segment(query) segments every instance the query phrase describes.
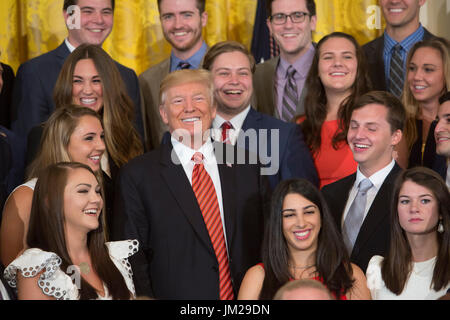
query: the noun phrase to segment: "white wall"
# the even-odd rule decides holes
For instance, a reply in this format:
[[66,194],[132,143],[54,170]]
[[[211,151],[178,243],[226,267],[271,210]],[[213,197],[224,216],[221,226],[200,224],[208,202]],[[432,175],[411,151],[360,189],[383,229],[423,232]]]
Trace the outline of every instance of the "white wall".
[[427,1],[421,10],[420,19],[421,23],[432,33],[437,36],[443,37],[450,40],[450,0],[427,0]]

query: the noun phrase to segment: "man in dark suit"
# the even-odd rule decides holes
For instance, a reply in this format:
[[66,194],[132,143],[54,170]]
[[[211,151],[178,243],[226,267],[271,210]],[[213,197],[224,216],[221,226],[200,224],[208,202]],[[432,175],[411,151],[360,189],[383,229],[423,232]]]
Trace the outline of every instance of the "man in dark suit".
[[[267,0],[267,25],[271,34],[280,49],[280,55],[257,65],[254,80],[255,93],[254,97],[257,110],[261,112],[285,121],[290,122],[296,115],[304,113],[304,99],[306,92],[304,85],[314,57],[315,47],[312,41],[312,33],[315,29],[317,21],[315,0]],[[294,101],[287,106],[284,99],[286,90],[297,92]]]
[[217,44],[210,48],[205,56],[203,68],[211,71],[214,79],[216,100],[218,104],[217,115],[213,122],[215,140],[237,145],[238,147],[247,149],[254,154],[258,155],[263,165],[262,174],[268,175],[272,190],[282,180],[294,178],[305,178],[318,186],[318,179],[315,167],[310,152],[304,141],[300,126],[293,123],[288,123],[265,114],[257,112],[251,105],[250,101],[253,93],[252,76],[255,69],[255,60],[244,45],[233,41],[225,41]]
[[161,25],[164,37],[171,47],[171,55],[161,62],[149,68],[139,76],[139,81],[142,89],[143,99],[143,115],[148,139],[149,147],[154,148],[159,146],[164,133],[169,129],[163,122],[159,114],[159,87],[161,82],[168,73],[185,68],[196,69],[200,67],[203,57],[207,50],[207,45],[202,36],[202,30],[207,24],[208,15],[205,9],[206,0],[157,0]]
[[[420,7],[426,2],[424,0],[400,1],[392,0],[379,0],[386,23],[386,28],[384,34],[380,37],[364,45],[363,48],[367,58],[369,69],[369,74],[374,89],[388,91],[399,97],[403,89],[403,85],[406,73],[406,59],[409,51],[416,42],[429,39],[435,37],[419,23]],[[398,68],[393,67],[397,64]]]
[[[117,185],[114,210],[116,218],[113,238],[138,239],[140,243],[141,260],[132,260],[137,294],[162,299],[230,299],[236,296],[242,279],[247,269],[259,261],[263,229],[263,216],[266,209],[268,181],[259,175],[259,165],[237,163],[237,151],[234,147],[230,156],[228,145],[214,142],[209,138],[209,129],[216,112],[213,83],[209,70],[180,70],[169,74],[161,83],[160,106],[161,117],[170,130],[172,138],[158,148],[131,161],[121,169]],[[201,167],[205,170],[200,180],[198,174]],[[212,205],[204,205],[204,199],[212,201]],[[215,229],[211,230],[211,221],[215,221]],[[199,190],[205,190],[202,197]],[[216,237],[212,231],[220,233]],[[198,190],[199,182],[203,186]],[[203,156],[203,164],[199,161]]]
[[448,91],[439,99],[440,105],[437,117],[438,122],[435,128],[436,153],[446,158],[446,161],[435,161],[433,169],[441,175],[446,182],[446,184],[450,189],[450,165],[449,167],[450,159],[450,91]]
[[0,63],[0,125],[1,125],[9,129],[10,127],[11,109],[12,93],[14,81],[15,77],[12,68],[8,65]]
[[347,137],[348,142],[358,166],[357,172],[336,182],[326,186],[321,190],[335,218],[335,222],[342,231],[343,239],[347,247],[352,262],[356,264],[365,272],[369,261],[374,255],[385,256],[389,247],[390,235],[390,207],[394,182],[401,169],[393,158],[393,150],[402,138],[402,131],[406,118],[405,111],[400,101],[390,93],[383,91],[372,91],[358,98],[353,107]]
[[[63,13],[68,29],[68,36],[58,48],[26,62],[19,67],[14,87],[12,113],[12,130],[20,136],[26,137],[33,127],[47,120],[55,108],[53,100],[53,90],[63,64],[65,60],[76,47],[83,43],[102,45],[113,28],[114,0],[64,0]],[[133,101],[135,109],[135,126],[140,135],[144,139],[140,100],[140,91],[137,77],[134,71],[118,63],[118,68],[127,87],[128,94]],[[80,26],[72,26],[72,18],[79,14]],[[74,5],[78,5],[79,11],[71,11]]]

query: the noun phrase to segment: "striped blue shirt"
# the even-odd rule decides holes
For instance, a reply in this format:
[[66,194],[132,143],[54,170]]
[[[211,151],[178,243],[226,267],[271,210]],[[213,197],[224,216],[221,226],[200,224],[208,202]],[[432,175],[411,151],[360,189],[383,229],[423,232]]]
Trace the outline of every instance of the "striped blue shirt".
[[[407,56],[410,50],[416,42],[422,41],[424,36],[424,27],[420,24],[418,29],[412,34],[406,38],[399,42],[401,46],[401,54],[403,62],[403,67],[405,71],[406,69],[406,64]],[[383,56],[385,71],[386,87],[389,88],[390,62],[394,46],[398,44],[398,41],[393,40],[385,31],[384,33],[384,49]],[[406,71],[404,75],[406,76]]]
[[178,69],[178,64],[181,62],[187,62],[191,65],[190,69],[199,69],[204,56],[207,52],[208,48],[207,44],[204,41],[200,49],[192,56],[186,60],[182,60],[175,56],[173,52],[171,54],[171,61],[170,72],[172,72]]

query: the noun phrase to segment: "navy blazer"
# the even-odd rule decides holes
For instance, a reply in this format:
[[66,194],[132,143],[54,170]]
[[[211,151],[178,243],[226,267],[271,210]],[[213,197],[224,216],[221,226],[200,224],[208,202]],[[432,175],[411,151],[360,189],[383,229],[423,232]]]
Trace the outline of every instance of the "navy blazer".
[[[55,108],[53,97],[53,90],[61,69],[66,59],[71,53],[64,41],[58,48],[28,61],[22,64],[19,68],[14,85],[12,107],[12,130],[20,136],[26,137],[31,129],[35,126],[47,120]],[[128,93],[134,104],[135,110],[135,127],[144,142],[144,134],[141,110],[140,90],[136,73],[132,70],[116,62],[116,64],[126,86]]]
[[[262,163],[265,170],[272,166],[279,169],[274,174],[268,175],[269,182],[273,191],[279,182],[287,179],[298,178],[303,178],[308,180],[317,186],[319,182],[318,177],[311,154],[304,141],[303,134],[300,125],[285,122],[268,115],[259,112],[251,107],[242,126],[243,133],[238,137],[237,146],[248,150],[252,153],[259,155],[259,159]],[[256,129],[257,145],[252,145],[245,141],[243,137],[249,137],[249,129]],[[267,150],[260,135],[265,136],[265,130],[267,130]],[[278,151],[278,161],[270,161],[270,158],[274,158],[277,151]],[[279,135],[277,140],[276,132],[271,130],[278,130]]]
[[14,81],[15,79],[14,72],[10,66],[5,64],[1,63],[3,70],[3,86],[0,93],[0,125],[10,129],[11,111],[10,113],[11,108],[12,94]]
[[[384,46],[384,33],[383,35],[367,43],[362,47],[366,56],[367,60],[369,75],[372,84],[372,88],[375,90],[387,91],[386,84],[385,72],[383,56]],[[426,29],[425,30],[423,41],[436,37]]]
[[[172,142],[168,141],[158,148],[132,160],[121,168],[116,186],[115,201],[114,239],[138,239],[140,243],[139,253],[130,259],[133,269],[137,295],[143,294],[160,299],[219,299],[219,285],[218,262],[196,198],[182,166],[174,162]],[[241,164],[227,165],[218,152],[225,150],[222,155],[228,160],[229,150],[235,146],[225,146],[221,143],[214,143],[218,165],[221,186],[226,236],[233,286],[236,295],[246,270],[260,261],[260,250],[262,242],[264,217],[269,205],[268,183],[266,178],[259,175],[259,165]]]
[[[357,237],[351,256],[351,262],[355,263],[365,272],[370,259],[375,255],[385,256],[388,253],[390,240],[390,218],[391,204],[395,179],[403,170],[396,164],[387,176],[380,188],[364,220]],[[351,188],[352,188],[356,178],[356,173],[355,173],[328,185],[324,186],[321,191],[335,220],[338,229],[342,232],[342,218]]]

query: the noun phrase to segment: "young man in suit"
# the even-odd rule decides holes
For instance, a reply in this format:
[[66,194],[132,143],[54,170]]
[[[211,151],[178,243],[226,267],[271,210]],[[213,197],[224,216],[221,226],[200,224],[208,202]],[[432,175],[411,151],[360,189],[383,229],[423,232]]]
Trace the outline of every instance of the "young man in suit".
[[[53,100],[53,90],[63,64],[66,59],[73,50],[81,44],[87,43],[101,46],[112,30],[114,14],[114,0],[64,0],[63,14],[68,30],[68,36],[58,48],[26,62],[20,66],[15,83],[13,95],[12,128],[15,133],[26,138],[30,130],[35,126],[47,120],[55,108]],[[128,94],[133,101],[135,109],[135,127],[143,140],[144,134],[141,111],[140,92],[138,80],[134,71],[118,63],[118,68],[127,87]],[[80,15],[80,25],[73,28],[72,23],[73,17],[78,11]],[[72,11],[73,6],[78,6],[78,10]]]
[[369,74],[374,89],[388,91],[400,98],[403,88],[406,72],[406,60],[409,51],[416,42],[429,39],[435,37],[419,23],[420,8],[425,4],[426,0],[378,0],[386,22],[386,28],[382,36],[364,45],[363,49],[366,55],[369,68]]
[[237,148],[211,141],[209,130],[216,113],[213,82],[210,72],[205,70],[180,70],[169,74],[161,83],[160,108],[161,117],[168,126],[171,134],[170,140],[151,152],[132,160],[122,168],[118,180],[115,201],[115,219],[114,238],[139,239],[142,256],[132,261],[134,271],[137,294],[162,299],[234,299],[246,270],[259,260],[263,229],[263,219],[268,201],[267,194],[268,183],[264,176],[260,176],[260,165],[237,163]]
[[[280,56],[257,65],[254,78],[254,83],[256,104],[258,111],[268,114],[289,123],[296,115],[304,113],[303,99],[306,95],[304,86],[315,52],[315,48],[312,42],[312,32],[316,27],[316,6],[314,0],[267,0],[267,12],[268,16],[267,23],[270,32],[280,49]],[[287,92],[291,92],[290,98],[286,100]]]
[[404,107],[398,99],[390,93],[382,91],[372,91],[358,98],[352,109],[351,119],[348,128],[347,140],[358,166],[357,172],[336,182],[326,186],[321,190],[334,216],[338,227],[342,230],[343,240],[347,247],[352,262],[356,264],[365,272],[369,261],[373,255],[385,255],[389,247],[390,235],[390,225],[389,210],[395,178],[402,171],[393,158],[393,149],[400,141],[402,137],[402,131],[406,118]]
[[450,189],[450,165],[449,167],[450,159],[450,92],[448,91],[439,99],[440,105],[437,118],[438,122],[435,128],[436,153],[445,157],[446,157],[446,162],[444,163],[435,164],[434,170],[438,172],[443,178],[446,182],[446,184]]
[[225,41],[217,44],[210,48],[204,58],[203,68],[211,71],[214,79],[216,100],[218,104],[217,115],[213,122],[215,139],[226,143],[237,144],[241,148],[245,148],[258,155],[264,167],[262,174],[267,174],[273,190],[281,180],[293,178],[305,178],[318,186],[318,179],[314,164],[308,148],[304,142],[300,126],[293,123],[287,123],[275,118],[257,111],[252,107],[250,102],[253,92],[252,78],[255,67],[255,61],[244,45],[233,41]]
[[205,10],[205,0],[158,0],[158,6],[161,24],[164,36],[171,46],[172,50],[170,57],[166,59],[142,73],[139,78],[143,94],[143,107],[145,126],[149,139],[150,147],[155,148],[159,146],[164,133],[168,131],[168,127],[162,121],[159,114],[159,86],[162,80],[167,74],[176,70],[185,69],[195,69],[199,68],[204,55],[207,50],[207,46],[202,36],[202,30],[206,25],[208,16]]

